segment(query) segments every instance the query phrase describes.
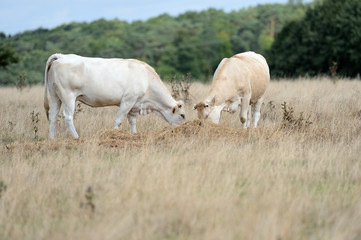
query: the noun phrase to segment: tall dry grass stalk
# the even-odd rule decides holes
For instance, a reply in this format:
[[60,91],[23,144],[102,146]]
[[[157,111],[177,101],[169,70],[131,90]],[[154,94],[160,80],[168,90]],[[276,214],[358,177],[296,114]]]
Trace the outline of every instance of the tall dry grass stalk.
[[[0,239],[275,239],[361,239],[361,100],[361,81],[339,80],[335,86],[330,79],[299,79],[294,81],[272,81],[266,94],[259,129],[239,130],[241,126],[238,114],[223,113],[220,127],[224,127],[224,137],[212,135],[213,127],[208,124],[208,134],[188,133],[183,125],[178,128],[185,132],[168,131],[162,138],[148,138],[137,145],[130,142],[115,148],[101,144],[100,133],[112,127],[116,108],[90,108],[82,105],[82,110],[76,115],[75,125],[80,135],[80,140],[71,140],[61,117],[56,125],[56,139],[52,141],[47,140],[48,126],[42,105],[43,87],[24,88],[21,92],[15,88],[0,88],[0,124],[1,128],[0,173],[0,182],[3,187],[0,196]],[[139,117],[138,130],[142,136],[159,135],[168,126],[163,120],[153,115]],[[283,114],[281,104],[285,102],[294,109],[294,115],[310,116],[312,124],[298,128],[283,128]],[[211,86],[194,83],[190,89],[193,103],[203,99]],[[32,112],[40,112],[37,134],[38,138],[34,140],[34,128],[31,117]],[[186,106],[188,120],[197,119],[191,106]],[[130,132],[130,125],[125,121],[120,130]],[[239,138],[230,135],[230,128],[237,129]],[[139,138],[129,133],[129,139]],[[127,141],[119,138],[112,141]]]

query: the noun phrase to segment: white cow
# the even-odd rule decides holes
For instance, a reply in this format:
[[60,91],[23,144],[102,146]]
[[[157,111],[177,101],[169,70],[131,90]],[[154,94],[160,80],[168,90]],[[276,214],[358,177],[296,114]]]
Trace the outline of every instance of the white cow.
[[219,123],[221,115],[221,111],[226,111],[233,113],[237,110],[239,105],[241,105],[240,119],[244,128],[250,127],[251,112],[253,108],[253,121],[254,127],[256,127],[260,118],[260,111],[263,100],[263,95],[270,80],[269,67],[264,57],[253,52],[245,52],[232,57],[223,59],[217,68],[213,78],[213,83],[210,91],[206,99],[193,106],[198,112],[198,117],[201,119],[208,119],[215,123]]
[[[73,138],[79,138],[74,126],[73,121],[76,100],[93,107],[114,106],[119,106],[114,124],[114,128],[118,128],[122,121],[127,116],[131,126],[132,132],[136,133],[136,118],[138,114],[146,114],[153,112],[164,119],[171,125],[178,125],[185,121],[185,113],[182,108],[183,102],[174,100],[169,92],[154,69],[145,63],[134,59],[113,59],[89,58],[73,55],[54,54],[47,60],[44,79],[45,87],[44,105],[49,122],[49,138],[54,138],[55,130],[55,123],[62,103],[64,120]],[[50,111],[47,93],[49,89],[50,101]]]

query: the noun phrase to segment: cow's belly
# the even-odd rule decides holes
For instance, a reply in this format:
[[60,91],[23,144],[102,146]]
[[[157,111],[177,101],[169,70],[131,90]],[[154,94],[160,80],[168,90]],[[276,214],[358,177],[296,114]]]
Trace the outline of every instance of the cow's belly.
[[110,87],[106,87],[102,85],[97,84],[96,86],[89,87],[89,86],[82,89],[78,91],[77,98],[78,101],[82,102],[87,105],[94,107],[115,106],[119,106],[123,101],[127,101],[127,99],[134,99],[134,98],[138,99],[145,95],[145,88],[139,88],[139,86],[122,86],[122,84],[117,84],[107,85]]
[[114,106],[119,106],[121,101],[121,96],[107,96],[96,94],[98,95],[80,94],[77,98],[77,100],[89,106],[94,107]]

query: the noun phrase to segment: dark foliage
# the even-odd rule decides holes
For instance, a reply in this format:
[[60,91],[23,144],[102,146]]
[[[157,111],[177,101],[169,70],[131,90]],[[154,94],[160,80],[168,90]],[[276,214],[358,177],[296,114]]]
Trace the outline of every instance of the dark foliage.
[[320,74],[328,74],[335,76],[335,69],[333,66],[337,65],[337,74],[340,76],[355,77],[361,70],[361,3],[359,0],[326,0],[312,8],[308,9],[303,19],[289,22],[277,36],[272,47],[267,55],[269,60],[270,67],[274,76],[288,76],[292,77],[305,75],[312,76]]

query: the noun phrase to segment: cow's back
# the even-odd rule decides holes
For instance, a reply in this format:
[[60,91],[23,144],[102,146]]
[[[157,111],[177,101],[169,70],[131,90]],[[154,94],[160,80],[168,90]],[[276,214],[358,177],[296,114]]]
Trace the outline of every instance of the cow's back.
[[251,103],[257,101],[264,93],[270,80],[269,68],[267,63],[265,59],[262,55],[257,54],[253,52],[246,52],[239,54],[235,55],[230,59],[229,64],[232,65],[231,68],[234,71],[229,74],[238,75],[233,78],[237,81],[242,83],[241,86],[243,86],[245,81],[250,84],[252,93]]
[[155,81],[158,76],[150,66],[137,60],[129,59],[107,59],[82,57],[77,55],[60,55],[58,59],[52,63],[49,75],[53,77],[53,81],[57,85],[59,89],[65,92],[69,91],[76,92],[78,99],[91,106],[100,106],[119,105],[124,95],[127,94],[141,96],[145,94],[149,86],[149,81]]

